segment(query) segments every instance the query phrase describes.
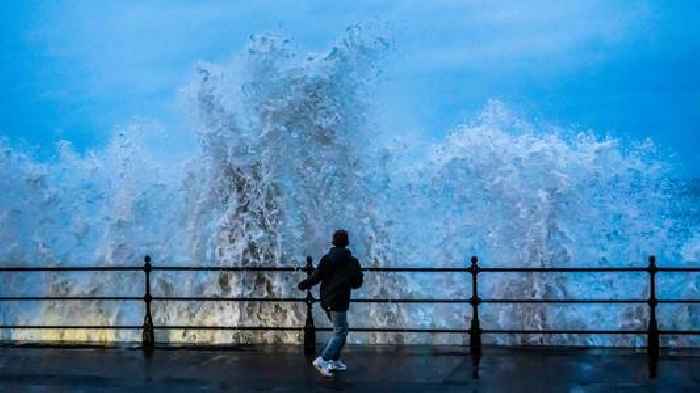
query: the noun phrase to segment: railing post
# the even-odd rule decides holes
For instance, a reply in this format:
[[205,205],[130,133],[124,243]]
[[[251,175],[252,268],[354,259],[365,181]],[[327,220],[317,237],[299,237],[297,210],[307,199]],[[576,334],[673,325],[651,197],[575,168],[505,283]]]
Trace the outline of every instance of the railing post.
[[656,297],[656,277],[657,269],[655,256],[650,256],[648,268],[649,276],[649,288],[650,293],[648,301],[649,309],[649,316],[647,336],[647,348],[649,372],[650,378],[656,378],[657,370],[657,364],[659,356],[660,345],[659,340],[659,334],[656,315],[657,298]]
[[145,314],[143,326],[142,344],[144,352],[149,353],[153,351],[154,345],[154,332],[151,309],[152,298],[150,288],[150,272],[152,271],[151,258],[147,255],[144,259],[145,285],[145,292],[144,296],[145,308]]
[[[306,322],[304,328],[304,351],[305,355],[314,355],[316,351],[316,334],[313,317],[313,297],[310,289],[307,289],[305,302],[306,304]],[[311,278],[313,271],[312,256],[307,256],[305,269],[307,278]]]
[[479,271],[478,261],[478,257],[472,255],[471,260],[470,270],[472,281],[472,295],[470,301],[472,312],[471,325],[469,330],[470,342],[470,353],[472,361],[472,378],[479,379],[479,366],[481,355],[481,333],[478,308],[480,303],[480,299],[478,295],[478,279],[477,279]]

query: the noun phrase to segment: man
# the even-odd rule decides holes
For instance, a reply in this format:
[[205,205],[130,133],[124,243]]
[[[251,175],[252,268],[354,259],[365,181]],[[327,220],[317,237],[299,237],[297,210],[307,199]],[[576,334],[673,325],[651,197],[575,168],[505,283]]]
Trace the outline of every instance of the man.
[[333,246],[327,254],[323,256],[317,268],[309,279],[304,280],[298,284],[299,290],[306,290],[321,282],[320,292],[321,304],[333,325],[333,335],[319,356],[312,363],[323,376],[333,377],[332,371],[343,371],[348,368],[340,359],[340,353],[345,344],[348,332],[347,313],[349,306],[351,289],[357,289],[362,286],[363,276],[360,264],[347,247],[349,243],[348,232],[344,230],[338,230],[334,232],[332,242]]

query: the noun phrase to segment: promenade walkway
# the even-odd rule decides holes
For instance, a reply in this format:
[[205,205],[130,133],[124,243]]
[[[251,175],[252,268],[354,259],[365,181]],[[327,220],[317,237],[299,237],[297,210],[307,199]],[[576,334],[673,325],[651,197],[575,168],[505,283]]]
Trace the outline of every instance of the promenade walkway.
[[139,348],[53,347],[11,346],[0,346],[0,392],[152,392],[359,392],[363,393],[392,392],[410,393],[415,392],[525,392],[529,393],[548,392],[586,393],[591,392],[700,392],[700,352],[664,352],[659,363],[659,377],[655,380],[648,379],[647,360],[644,351],[558,348],[488,348],[482,359],[479,380],[472,378],[468,349],[459,347],[402,346],[349,346],[344,359],[351,369],[332,380],[323,379],[309,364],[302,354],[300,346],[249,346],[182,348],[159,348],[148,358]]

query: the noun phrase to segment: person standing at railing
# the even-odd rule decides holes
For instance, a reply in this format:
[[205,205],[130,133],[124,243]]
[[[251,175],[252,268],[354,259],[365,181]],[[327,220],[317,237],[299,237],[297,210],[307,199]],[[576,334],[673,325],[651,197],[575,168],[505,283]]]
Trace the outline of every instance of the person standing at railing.
[[323,376],[333,377],[333,371],[342,371],[347,370],[347,366],[340,360],[340,353],[345,344],[348,331],[347,312],[349,308],[351,289],[358,289],[362,286],[363,276],[359,261],[353,256],[348,248],[349,242],[348,232],[342,229],[334,232],[332,240],[333,247],[322,257],[318,266],[310,278],[300,282],[298,286],[299,290],[306,290],[319,283],[321,284],[320,291],[321,306],[326,312],[333,325],[333,333],[329,341],[319,356],[312,363]]

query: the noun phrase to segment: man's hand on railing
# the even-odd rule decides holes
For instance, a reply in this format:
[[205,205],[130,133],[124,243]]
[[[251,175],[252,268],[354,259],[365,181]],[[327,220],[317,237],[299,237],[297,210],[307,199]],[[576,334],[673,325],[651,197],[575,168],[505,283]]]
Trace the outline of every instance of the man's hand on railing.
[[298,285],[298,289],[301,290],[307,290],[311,288],[312,286],[308,279],[304,280],[302,280]]

